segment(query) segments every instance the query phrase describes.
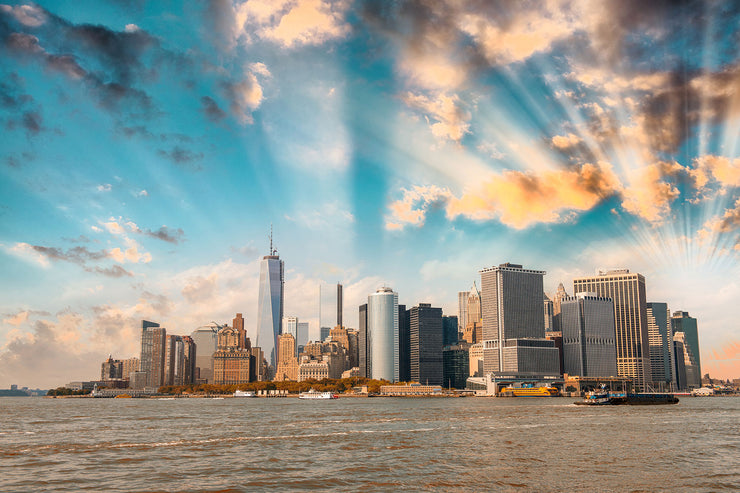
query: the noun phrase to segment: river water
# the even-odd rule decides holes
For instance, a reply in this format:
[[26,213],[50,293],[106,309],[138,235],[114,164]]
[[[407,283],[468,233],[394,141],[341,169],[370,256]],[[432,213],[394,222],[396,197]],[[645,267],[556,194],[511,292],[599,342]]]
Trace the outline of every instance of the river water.
[[678,405],[585,407],[572,405],[573,398],[543,398],[342,398],[331,401],[306,401],[293,398],[271,399],[84,399],[0,398],[0,491],[272,491],[311,490],[358,491],[432,490],[473,491],[731,491],[740,490],[740,398],[682,398]]

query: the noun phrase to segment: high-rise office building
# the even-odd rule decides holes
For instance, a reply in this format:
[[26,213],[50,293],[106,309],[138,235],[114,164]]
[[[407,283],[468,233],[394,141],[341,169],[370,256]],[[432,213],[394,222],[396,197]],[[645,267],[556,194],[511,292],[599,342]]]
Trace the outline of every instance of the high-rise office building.
[[197,359],[196,345],[191,336],[182,336],[182,339],[184,347],[183,356],[184,354],[184,364],[183,385],[192,384],[196,382],[196,357]]
[[277,338],[281,331],[281,323],[283,319],[284,295],[284,264],[273,247],[271,237],[270,255],[264,256],[260,262],[260,269],[257,322],[257,335],[255,345],[261,347],[269,366],[268,371],[274,371],[277,363]]
[[167,335],[165,342],[165,361],[163,385],[182,385],[184,380],[184,344],[181,336],[175,335]]
[[443,360],[442,355],[443,343],[442,320],[442,309],[433,307],[427,303],[422,303],[408,310],[409,315],[410,349],[410,374],[411,380],[426,385],[442,385],[443,373]]
[[575,297],[563,299],[560,306],[561,310],[561,321],[564,364],[564,373],[585,377],[613,377],[617,376],[614,306],[610,298],[597,296],[592,293],[578,293]]
[[399,327],[398,294],[388,287],[381,287],[374,293],[368,296],[368,319],[367,328],[369,343],[369,353],[372,379],[383,379],[393,382],[399,381]]
[[553,303],[553,327],[552,331],[557,332],[561,332],[560,321],[560,305],[562,301],[569,297],[562,283],[559,283],[558,287],[555,294],[552,299]]
[[675,384],[675,364],[673,360],[673,334],[669,311],[667,303],[647,302],[647,314],[649,345],[653,386],[663,390],[667,388],[670,389],[671,384]]
[[459,291],[458,294],[458,332],[464,332],[467,322],[468,301],[469,291]]
[[481,270],[482,336],[484,347],[484,370],[486,374],[493,372],[522,373],[556,376],[559,370],[558,353],[553,341],[545,339],[542,299],[544,271],[524,269],[521,265],[506,263],[498,266]]
[[293,333],[283,333],[278,338],[279,343],[278,348],[278,361],[275,378],[276,382],[285,380],[298,381],[298,360],[295,355],[296,347],[296,341]]
[[304,346],[308,343],[309,339],[309,334],[308,336],[309,328],[309,322],[297,322],[297,333],[296,338],[298,347]]
[[130,380],[131,374],[140,370],[140,360],[136,357],[132,357],[134,358],[129,358],[122,361],[122,374],[121,378]]
[[482,315],[481,294],[474,281],[472,288],[469,291],[467,306],[467,315],[466,326],[471,323],[481,323],[482,319]]
[[597,276],[574,279],[574,293],[588,292],[594,293],[598,296],[611,298],[614,304],[617,347],[617,369],[619,376],[631,378],[638,389],[647,389],[652,377],[651,367],[650,363],[645,278],[640,273],[630,273],[628,269],[620,269],[599,272]]
[[161,327],[156,323],[143,320],[142,327],[140,370],[146,373],[146,387],[157,387],[163,386],[164,376],[166,329]]
[[331,327],[326,326],[322,326],[321,328],[320,326],[320,341],[325,341],[329,336],[331,331]]
[[359,373],[362,378],[371,378],[371,360],[369,356],[370,344],[370,340],[368,330],[368,304],[363,304],[359,306],[358,332],[358,343]]
[[341,283],[337,283],[337,326],[343,326],[343,288]]
[[443,334],[443,346],[455,345],[458,341],[459,337],[458,327],[459,327],[457,316],[442,316]]
[[693,359],[693,363],[696,367],[699,379],[700,380],[702,376],[701,370],[700,351],[698,333],[697,319],[690,316],[688,312],[682,311],[675,311],[671,318],[671,326],[674,333],[682,331],[685,335],[685,343],[688,347]]
[[101,368],[101,380],[104,381],[106,380],[121,379],[123,378],[123,362],[120,360],[114,360],[110,354],[108,359],[102,363]]
[[213,355],[213,379],[215,384],[220,385],[226,385],[246,383],[250,382],[250,375],[251,353],[249,349],[240,347],[241,345],[239,332],[232,327],[224,326],[218,332],[218,349]]
[[197,353],[195,359],[195,373],[196,379],[195,384],[198,380],[202,383],[213,383],[213,363],[212,359],[213,355],[217,349],[218,341],[218,333],[219,327],[215,324],[212,324],[200,327],[191,333],[191,337],[195,344],[197,349]]
[[686,352],[684,345],[684,334],[679,332],[674,334],[673,346],[674,352],[674,373],[676,380],[676,390],[684,390],[688,389],[687,380],[687,373],[685,363],[686,360],[691,358]]
[[245,343],[247,337],[247,333],[245,327],[245,321],[241,313],[236,313],[235,317],[232,324],[233,328],[238,332],[239,336],[239,342],[241,347],[243,347]]
[[410,316],[409,311],[406,310],[406,305],[398,305],[398,331],[399,351],[398,355],[399,375],[399,381],[403,381],[407,382],[411,380],[410,360],[411,356]]
[[[297,350],[299,335],[299,324],[298,317],[292,316],[285,316],[283,320],[282,329],[282,334],[292,334],[294,338],[295,342],[296,350]],[[297,358],[297,351],[295,355]]]
[[543,293],[544,299],[544,320],[545,332],[550,332],[554,331],[553,320],[553,309],[554,305],[552,300],[548,297],[546,293]]
[[466,388],[466,384],[469,373],[469,345],[465,343],[450,345],[444,347],[442,352],[443,368],[443,386],[449,388],[462,389]]

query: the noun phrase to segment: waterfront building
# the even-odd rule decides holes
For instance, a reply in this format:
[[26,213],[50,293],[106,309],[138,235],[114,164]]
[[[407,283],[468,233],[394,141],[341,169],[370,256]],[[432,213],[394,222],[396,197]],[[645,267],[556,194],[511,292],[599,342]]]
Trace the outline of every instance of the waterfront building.
[[410,323],[410,314],[405,305],[398,305],[398,345],[399,351],[398,353],[399,381],[411,381],[411,346]]
[[459,326],[457,316],[442,316],[442,332],[443,346],[447,346],[456,344],[459,339],[459,332],[458,330]]
[[359,369],[358,367],[354,367],[349,369],[342,373],[341,377],[342,379],[359,377]]
[[466,343],[444,346],[442,353],[443,358],[443,380],[442,385],[448,388],[465,389],[467,378],[470,376],[469,371],[470,367],[469,358],[469,345]]
[[[239,332],[233,327],[224,326],[218,332],[218,349],[213,355],[213,374],[214,384],[221,385],[225,385],[247,383],[250,381],[251,350],[241,347]],[[248,345],[248,341],[244,344]]]
[[484,355],[483,350],[483,343],[481,342],[470,345],[469,350],[469,376],[474,377],[481,377],[484,375],[483,366],[483,359]]
[[278,338],[278,363],[275,378],[276,381],[290,380],[293,381],[298,381],[298,358],[295,356],[296,346],[295,336],[291,333],[283,333]]
[[417,306],[412,307],[409,311],[410,355],[410,381],[419,382],[425,384],[441,385],[443,376],[443,361],[442,354],[443,344],[442,309],[433,307],[427,303],[421,303]]
[[692,356],[692,364],[696,366],[696,371],[700,378],[702,376],[701,370],[700,351],[698,333],[697,319],[689,315],[689,312],[681,311],[675,311],[671,318],[671,326],[673,333],[682,332],[685,334],[685,341],[689,348],[689,351]]
[[367,329],[368,319],[368,304],[363,304],[359,306],[358,333],[358,346],[359,367],[360,377],[366,378],[370,378],[371,372],[371,360],[369,356],[370,343],[369,336]]
[[593,293],[585,293],[581,292],[572,298],[566,298],[561,301],[561,320],[564,367],[563,372],[569,375],[575,375],[583,377],[617,377],[617,364],[614,307],[611,298],[600,297]]
[[183,376],[182,383],[185,385],[196,383],[196,357],[197,359],[196,345],[191,336],[183,336],[181,337],[183,344]]
[[559,371],[559,375],[562,375],[564,372],[564,362],[563,345],[563,341],[562,332],[558,331],[545,331],[545,338],[549,340],[553,341],[554,345],[558,351]]
[[136,357],[126,359],[122,360],[122,373],[121,378],[127,380],[131,380],[131,374],[136,371],[139,371],[140,367],[140,360]]
[[132,389],[144,389],[147,385],[147,376],[148,376],[147,372],[138,370],[130,373],[129,378],[129,387]]
[[166,329],[159,326],[158,323],[142,320],[142,327],[140,368],[147,374],[147,387],[159,387],[163,385],[164,377],[165,353]]
[[368,296],[368,317],[367,328],[369,344],[369,351],[371,378],[376,379],[384,379],[396,383],[399,379],[399,327],[398,294],[388,287],[381,287],[374,293]]
[[175,335],[167,335],[165,342],[165,361],[163,385],[182,385],[184,380],[184,345],[181,336]]
[[108,356],[110,357],[101,364],[101,376],[100,380],[104,381],[116,379],[122,379],[123,369],[123,365],[122,361],[118,360],[114,360],[111,355]]
[[213,383],[213,354],[218,348],[218,332],[219,328],[218,324],[213,323],[196,328],[190,335],[193,339],[193,341],[198,349],[198,353],[195,357],[195,367],[196,381],[200,383]]
[[442,389],[440,385],[426,385],[418,383],[411,383],[404,385],[384,385],[380,387],[380,394],[388,396],[411,396],[434,395],[442,395]]
[[628,269],[616,269],[618,270],[601,271],[595,276],[574,279],[574,293],[589,292],[594,293],[598,296],[611,298],[614,304],[617,348],[617,366],[618,376],[631,378],[639,390],[647,389],[652,377],[650,364],[645,277],[638,273],[630,273]]
[[647,302],[647,318],[652,380],[653,386],[661,390],[671,387],[675,382],[673,354],[673,334],[670,313],[667,303],[655,302]]
[[458,294],[458,332],[461,333],[464,331],[467,324],[468,302],[469,291],[459,291]]
[[559,372],[558,352],[552,341],[545,339],[542,300],[544,271],[525,269],[519,264],[504,263],[498,266],[481,270],[482,334],[484,353],[484,372],[528,373],[553,376]]
[[281,331],[281,324],[283,319],[284,295],[284,263],[280,258],[272,244],[272,232],[270,238],[270,255],[263,256],[260,262],[260,268],[257,321],[257,334],[255,345],[261,348],[268,365],[266,379],[270,379],[269,374],[275,370],[277,363],[277,339]]
[[329,378],[329,367],[328,362],[321,360],[322,361],[311,360],[306,357],[303,357],[299,365],[298,376],[298,381],[300,382],[311,379],[318,380]]
[[674,334],[674,355],[678,380],[677,385],[680,389],[692,389],[701,387],[701,374],[691,347],[687,340],[686,333],[677,330]]

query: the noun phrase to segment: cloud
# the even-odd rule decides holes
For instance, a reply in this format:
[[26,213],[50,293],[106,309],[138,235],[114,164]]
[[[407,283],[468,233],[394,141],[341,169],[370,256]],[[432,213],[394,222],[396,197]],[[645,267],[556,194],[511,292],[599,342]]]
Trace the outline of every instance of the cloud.
[[147,197],[149,194],[147,190],[143,189],[138,192],[137,192],[134,194],[138,197]]
[[421,112],[434,122],[430,124],[432,133],[437,139],[454,141],[459,143],[465,134],[469,132],[469,124],[470,114],[463,109],[461,100],[455,95],[439,94],[433,97],[408,92],[401,98],[408,106]]
[[20,5],[14,6],[4,5],[0,5],[0,11],[11,14],[18,22],[27,27],[38,27],[43,25],[47,20],[47,15],[43,9],[34,5]]
[[218,291],[218,274],[214,273],[207,277],[199,276],[188,279],[187,284],[182,288],[181,292],[184,298],[191,303],[209,303]]
[[658,222],[664,219],[671,211],[671,203],[680,196],[680,191],[673,185],[662,180],[666,176],[670,176],[676,173],[675,165],[681,170],[685,169],[676,163],[657,163],[644,166],[631,172],[630,183],[623,191],[624,199],[621,206],[628,212],[651,222]]
[[553,147],[560,150],[567,150],[571,148],[575,147],[581,143],[582,141],[580,137],[572,133],[570,133],[564,136],[558,135],[554,136],[551,140]]
[[212,121],[219,121],[223,119],[227,114],[219,107],[217,102],[212,98],[208,96],[203,96],[201,99],[201,109],[208,119]]
[[403,191],[405,197],[389,205],[390,214],[386,219],[386,229],[402,229],[406,224],[423,226],[427,210],[434,205],[444,205],[448,219],[463,216],[477,221],[498,220],[503,224],[516,229],[523,229],[537,223],[547,223],[564,222],[572,219],[572,212],[588,211],[606,198],[620,193],[622,189],[621,183],[607,163],[584,165],[562,170],[548,171],[539,174],[509,170],[493,176],[476,187],[465,191],[460,197],[455,197],[447,188],[429,187],[417,187]]
[[233,116],[243,125],[253,123],[252,112],[259,107],[263,99],[263,93],[261,85],[253,73],[247,72],[242,80],[236,81],[222,81],[221,88],[225,98],[229,101],[229,108]]
[[355,222],[353,214],[347,210],[337,201],[330,203],[326,203],[313,210],[299,210],[291,216],[285,215],[286,219],[299,223],[305,227],[313,230],[328,229],[334,229],[346,227]]
[[102,192],[108,192],[112,190],[112,185],[107,183],[106,184],[102,184],[97,186],[97,191]]
[[709,183],[716,183],[724,190],[731,188],[740,187],[740,158],[730,159],[724,156],[708,155],[704,155],[694,159],[694,168],[690,173],[695,182],[696,186],[699,191],[705,191]]
[[201,165],[195,164],[199,161],[203,160],[204,156],[203,152],[195,152],[180,146],[175,146],[169,151],[160,148],[156,153],[160,156],[171,161],[175,164],[182,167],[186,167],[194,171],[198,171],[202,169]]
[[85,269],[86,271],[103,275],[109,277],[117,278],[124,277],[132,277],[133,273],[124,269],[118,265],[114,265],[106,268],[97,266],[93,267],[89,267]]
[[389,230],[401,230],[406,225],[419,226],[423,226],[426,218],[426,214],[429,208],[436,204],[444,204],[452,198],[451,192],[446,188],[442,188],[434,186],[416,186],[410,189],[403,189],[403,198],[390,204],[389,207],[390,213],[386,218],[385,228]]

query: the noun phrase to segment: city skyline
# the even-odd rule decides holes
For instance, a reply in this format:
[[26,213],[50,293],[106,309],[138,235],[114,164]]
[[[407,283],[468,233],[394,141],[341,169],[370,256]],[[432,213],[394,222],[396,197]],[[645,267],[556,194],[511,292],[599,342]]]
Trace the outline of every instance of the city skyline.
[[312,324],[309,339],[318,338],[317,286],[343,282],[343,325],[358,328],[357,307],[381,285],[390,285],[407,307],[426,302],[456,316],[459,292],[470,289],[478,271],[507,261],[546,271],[543,290],[552,295],[560,282],[572,293],[572,281],[600,270],[627,268],[646,277],[647,302],[663,302],[698,319],[702,372],[720,378],[740,377],[740,337],[731,307],[740,294],[737,234],[740,223],[740,159],[738,145],[740,58],[735,49],[739,12],[732,4],[644,5],[639,2],[556,1],[545,4],[458,4],[450,2],[387,4],[298,0],[291,2],[236,2],[175,6],[47,2],[0,6],[0,149],[0,294],[0,388],[15,383],[36,387],[63,368],[71,381],[96,373],[95,364],[112,353],[123,359],[137,354],[141,320],[156,320],[171,333],[185,335],[213,321],[224,323],[242,312],[250,339],[256,341],[260,261],[268,252],[270,223],[285,271],[284,314]]

